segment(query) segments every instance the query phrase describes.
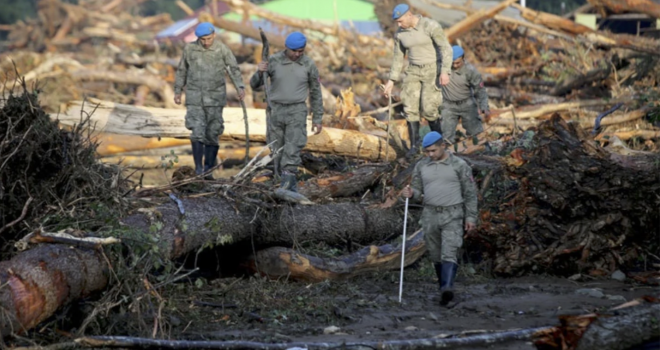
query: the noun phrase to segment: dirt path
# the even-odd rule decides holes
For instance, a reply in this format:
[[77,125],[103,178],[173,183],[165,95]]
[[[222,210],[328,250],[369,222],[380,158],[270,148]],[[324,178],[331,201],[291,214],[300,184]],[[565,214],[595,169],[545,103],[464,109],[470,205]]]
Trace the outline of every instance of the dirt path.
[[[508,279],[459,276],[457,301],[448,308],[439,306],[437,298],[437,285],[428,262],[425,258],[416,267],[407,269],[403,304],[398,304],[398,272],[392,271],[349,280],[310,284],[282,281],[270,281],[259,277],[214,280],[207,284],[202,283],[173,286],[164,296],[169,295],[167,311],[164,316],[171,326],[166,336],[176,339],[205,340],[249,340],[263,342],[281,342],[292,341],[327,342],[406,339],[443,337],[468,332],[507,330],[557,325],[559,314],[583,314],[605,309],[644,295],[658,295],[658,289],[611,280],[595,280],[576,282],[560,278],[540,276]],[[535,349],[531,343],[520,341],[491,347],[501,349]],[[324,329],[331,326],[340,327],[334,334],[324,334]],[[136,335],[127,328],[114,335]]]

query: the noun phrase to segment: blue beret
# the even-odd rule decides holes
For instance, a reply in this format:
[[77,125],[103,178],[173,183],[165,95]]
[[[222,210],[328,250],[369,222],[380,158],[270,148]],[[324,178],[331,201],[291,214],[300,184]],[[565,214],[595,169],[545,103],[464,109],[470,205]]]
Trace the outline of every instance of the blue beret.
[[409,11],[409,6],[406,4],[398,4],[394,9],[392,14],[392,18],[395,20],[399,18]]
[[215,28],[211,23],[207,22],[202,22],[204,23],[201,23],[196,27],[195,34],[197,37],[201,37],[209,35],[215,32]]
[[453,60],[455,60],[463,56],[464,55],[464,51],[463,48],[457,45],[453,45],[455,46],[452,46],[453,54]]
[[285,41],[285,46],[290,49],[293,50],[297,50],[302,48],[305,47],[306,43],[306,37],[300,32],[295,31],[288,35]]
[[432,132],[427,133],[423,139],[422,145],[424,149],[425,148],[431,146],[442,139],[442,135],[436,131],[432,131]]

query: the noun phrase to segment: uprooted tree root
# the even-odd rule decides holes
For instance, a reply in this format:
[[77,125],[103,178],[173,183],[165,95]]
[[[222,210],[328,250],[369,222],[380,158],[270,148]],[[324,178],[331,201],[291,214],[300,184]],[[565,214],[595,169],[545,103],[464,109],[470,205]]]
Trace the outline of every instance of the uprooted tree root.
[[481,213],[482,224],[477,235],[468,240],[468,246],[479,246],[491,253],[494,270],[497,274],[514,275],[531,272],[567,275],[585,273],[595,276],[607,275],[618,268],[631,269],[639,268],[640,257],[657,255],[660,239],[660,210],[660,157],[656,155],[630,157],[612,154],[600,147],[574,123],[567,123],[556,114],[551,120],[540,124],[532,143],[533,147],[516,149],[505,159],[507,165],[492,171],[495,175],[489,182],[497,184],[490,189],[499,192],[484,203]]
[[[125,179],[118,168],[99,163],[95,157],[96,144],[91,138],[91,130],[88,117],[82,116],[80,123],[71,129],[61,129],[56,121],[52,121],[40,106],[37,92],[32,92],[22,82],[22,92],[10,91],[0,112],[0,227],[0,235],[7,241],[14,240],[27,229],[42,225],[51,229],[74,228],[94,229],[106,224],[105,220],[116,216],[126,205],[122,198],[127,190]],[[84,220],[83,227],[80,220]]]

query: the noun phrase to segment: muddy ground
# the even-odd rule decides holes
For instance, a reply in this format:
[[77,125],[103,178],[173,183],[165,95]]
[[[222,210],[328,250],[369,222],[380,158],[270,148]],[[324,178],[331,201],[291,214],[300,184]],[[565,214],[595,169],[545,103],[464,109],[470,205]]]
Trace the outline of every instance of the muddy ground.
[[[385,340],[441,337],[475,331],[507,330],[557,325],[559,314],[583,314],[604,310],[643,295],[658,295],[659,290],[627,281],[621,282],[610,279],[590,279],[578,281],[548,276],[535,276],[515,278],[484,277],[469,266],[461,268],[457,281],[458,300],[447,307],[441,307],[438,302],[438,286],[429,261],[426,257],[405,270],[404,293],[403,304],[398,303],[398,271],[390,271],[359,277],[346,281],[328,281],[314,284],[283,280],[273,281],[255,275],[239,277],[208,279],[201,274],[185,282],[171,284],[160,290],[160,295],[164,300],[160,315],[157,338],[199,340],[249,340],[263,342],[303,341],[307,342]],[[98,317],[86,331],[86,335],[132,335],[152,332],[157,298],[151,298],[153,305],[142,304],[139,318],[125,306],[118,307],[106,317]],[[536,349],[530,342],[519,341],[489,346],[498,349]],[[324,329],[331,326],[340,327],[336,334],[324,334]],[[97,302],[83,303],[82,309],[93,307]]]

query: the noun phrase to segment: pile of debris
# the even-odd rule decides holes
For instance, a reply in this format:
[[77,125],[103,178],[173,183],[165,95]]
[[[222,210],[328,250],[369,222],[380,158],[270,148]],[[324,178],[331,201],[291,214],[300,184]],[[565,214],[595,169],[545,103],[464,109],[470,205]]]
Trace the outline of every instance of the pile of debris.
[[[89,119],[81,118],[77,126],[69,130],[61,129],[57,122],[51,120],[39,105],[37,93],[31,92],[24,86],[9,93],[0,111],[0,233],[5,241],[14,241],[21,232],[43,226],[53,229],[72,227],[93,229],[104,225],[107,218],[121,214],[126,208],[126,201],[122,196],[127,189],[126,180],[117,166],[100,164],[96,158],[96,144],[90,138]],[[85,225],[78,222],[85,221]]]

